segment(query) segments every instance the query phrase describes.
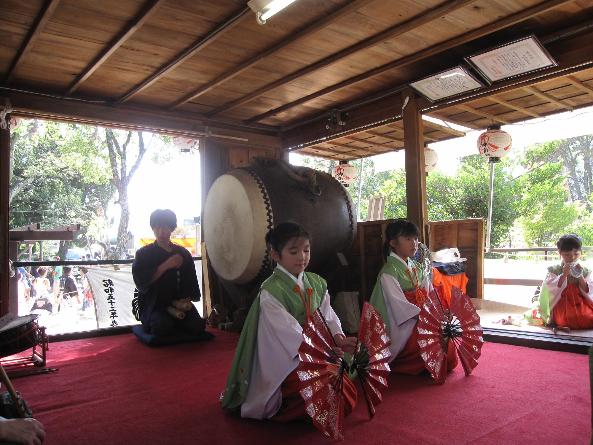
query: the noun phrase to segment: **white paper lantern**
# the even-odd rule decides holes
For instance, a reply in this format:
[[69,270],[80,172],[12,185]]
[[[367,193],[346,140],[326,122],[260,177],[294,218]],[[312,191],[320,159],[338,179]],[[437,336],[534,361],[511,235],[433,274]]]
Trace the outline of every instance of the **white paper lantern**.
[[427,173],[432,171],[435,169],[438,162],[438,156],[435,150],[427,147],[425,149],[425,170]]
[[510,152],[512,145],[512,139],[510,134],[499,129],[489,129],[480,135],[477,142],[478,149],[481,155],[490,158],[501,158],[505,156]]
[[184,153],[188,153],[197,146],[198,140],[196,139],[185,136],[173,136],[172,139],[172,143],[177,147],[178,147],[180,152]]
[[356,168],[352,165],[345,163],[347,164],[340,164],[333,168],[332,176],[342,183],[346,187],[352,183],[356,180],[357,174]]

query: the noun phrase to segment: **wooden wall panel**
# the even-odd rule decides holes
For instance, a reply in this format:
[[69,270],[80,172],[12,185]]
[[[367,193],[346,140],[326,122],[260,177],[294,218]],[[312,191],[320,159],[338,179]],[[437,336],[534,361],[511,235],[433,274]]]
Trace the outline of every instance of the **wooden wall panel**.
[[[484,249],[484,219],[474,219],[434,222],[429,222],[429,247],[431,251],[454,247],[458,248],[462,257],[467,258],[468,294],[472,297],[483,298],[483,271]],[[383,249],[385,228],[391,220],[380,220],[376,221],[359,222],[357,226],[357,238],[351,256],[351,274],[360,275],[359,287],[361,302],[369,299],[380,270],[384,264]]]
[[429,246],[431,251],[436,251],[441,249],[457,247],[459,249],[461,256],[467,258],[466,271],[469,281],[468,280],[467,292],[470,297],[483,298],[483,271],[485,242],[484,235],[484,220],[480,218],[473,219],[433,222],[429,222]]

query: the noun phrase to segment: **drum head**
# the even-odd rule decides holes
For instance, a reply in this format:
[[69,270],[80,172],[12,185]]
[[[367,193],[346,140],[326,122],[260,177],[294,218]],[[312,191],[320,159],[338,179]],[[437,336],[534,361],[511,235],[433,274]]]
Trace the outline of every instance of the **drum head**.
[[7,314],[0,319],[0,334],[28,324],[34,321],[38,318],[38,314],[31,314],[20,316],[15,316],[11,314]]
[[204,207],[203,222],[204,238],[210,263],[218,275],[226,280],[238,283],[247,283],[257,276],[263,265],[266,255],[265,235],[269,227],[273,226],[271,209],[265,188],[255,175],[243,170],[236,170],[218,177],[210,189]]

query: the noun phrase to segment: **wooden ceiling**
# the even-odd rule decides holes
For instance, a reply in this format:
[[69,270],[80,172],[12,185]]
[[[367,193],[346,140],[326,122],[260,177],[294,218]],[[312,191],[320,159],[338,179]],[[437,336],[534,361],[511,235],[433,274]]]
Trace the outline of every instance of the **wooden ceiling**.
[[[336,159],[350,159],[402,148],[403,134],[401,122],[402,96],[408,83],[463,63],[463,57],[534,33],[558,63],[558,67],[495,83],[469,95],[440,102],[419,101],[425,113],[472,128],[484,128],[493,123],[510,123],[593,105],[593,0],[397,0],[299,0],[260,26],[244,0],[26,0],[3,0],[0,5],[0,95],[10,98],[16,109],[42,110],[50,100],[66,114],[84,114],[84,108],[98,107],[120,117],[143,111],[233,131],[247,131],[282,137],[284,147]],[[427,123],[423,132],[428,142],[459,136],[459,132]],[[344,110],[345,124],[336,128],[326,125],[331,110]]]

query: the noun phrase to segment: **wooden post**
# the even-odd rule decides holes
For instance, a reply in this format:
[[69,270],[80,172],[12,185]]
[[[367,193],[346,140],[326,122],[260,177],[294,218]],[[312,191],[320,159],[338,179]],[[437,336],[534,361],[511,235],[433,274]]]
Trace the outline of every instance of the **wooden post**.
[[417,96],[410,88],[406,88],[402,93],[404,135],[406,182],[407,218],[418,226],[420,230],[420,241],[426,243],[428,239],[428,222],[426,188],[425,158],[424,153],[423,123],[422,116],[417,103]]
[[[229,155],[228,150],[223,144],[218,143],[211,138],[202,138],[200,141],[200,161],[201,175],[202,211],[203,210],[208,192],[214,181],[228,170],[229,166],[228,159]],[[203,303],[204,307],[204,317],[206,318],[210,315],[210,311],[213,306],[218,303],[224,303],[218,280],[210,267],[206,252],[202,260],[203,267],[209,268],[202,273],[202,286],[204,297]],[[201,216],[202,226],[202,231],[201,238],[203,242],[207,241],[204,236],[203,227],[204,216],[202,212]],[[205,242],[203,252],[206,251]]]
[[[16,272],[14,277],[10,279],[9,285],[8,302],[8,313],[18,314],[18,282]],[[18,247],[19,243],[14,241],[9,241],[9,257],[12,261],[16,261],[18,256]]]
[[[10,125],[9,127],[10,114],[5,117],[6,128],[1,128],[3,123],[0,119],[0,315],[6,315],[9,311],[9,294],[10,288],[9,265],[9,198],[10,176]],[[0,112],[4,106],[0,105]]]

